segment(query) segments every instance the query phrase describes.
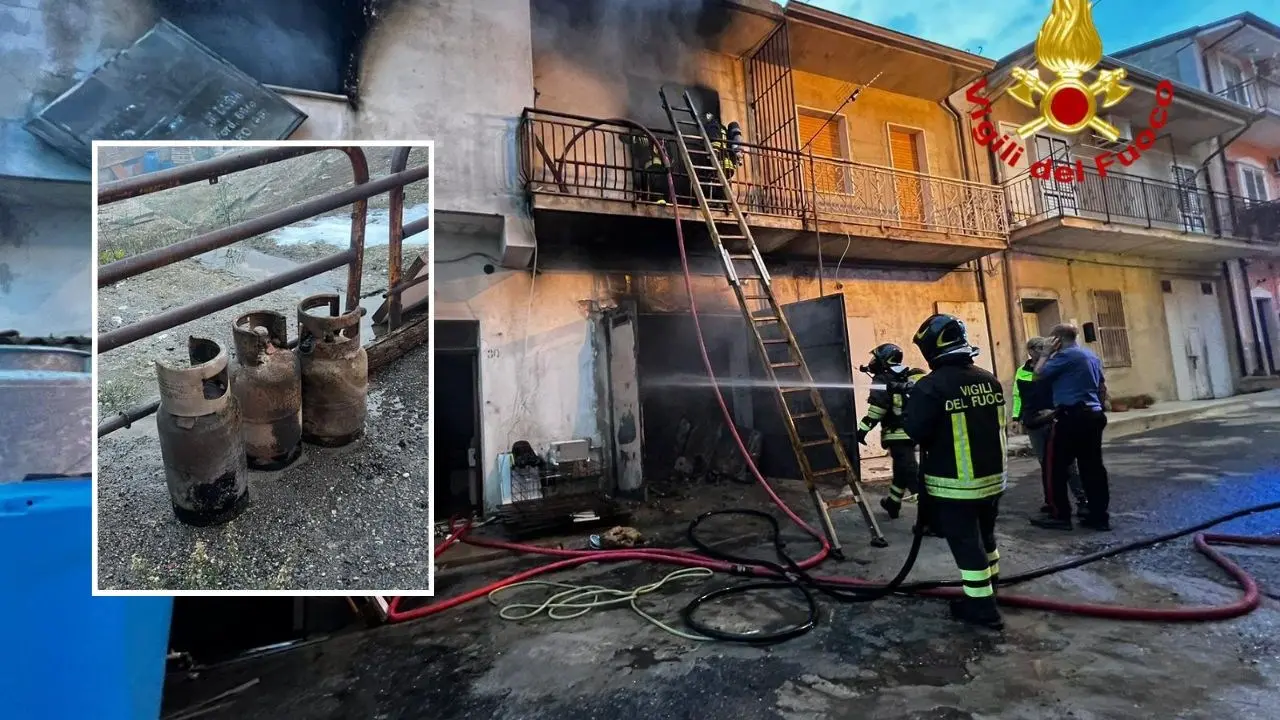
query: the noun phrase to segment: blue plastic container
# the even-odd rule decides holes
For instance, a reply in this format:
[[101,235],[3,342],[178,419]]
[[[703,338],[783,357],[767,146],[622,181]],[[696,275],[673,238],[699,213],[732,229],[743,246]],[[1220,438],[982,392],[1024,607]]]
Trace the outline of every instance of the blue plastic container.
[[0,718],[7,720],[50,720],[90,718],[97,720],[153,720],[159,717],[172,606],[172,597],[92,597],[91,483],[88,478],[0,484],[0,661]]

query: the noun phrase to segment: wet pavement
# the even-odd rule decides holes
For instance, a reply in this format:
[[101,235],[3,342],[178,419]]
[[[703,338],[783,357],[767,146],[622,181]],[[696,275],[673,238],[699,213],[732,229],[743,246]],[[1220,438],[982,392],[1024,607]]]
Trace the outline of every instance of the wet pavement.
[[[682,640],[655,628],[624,608],[571,620],[505,621],[484,601],[422,621],[352,634],[290,653],[171,679],[166,710],[174,711],[257,677],[260,682],[208,718],[453,718],[550,719],[627,718],[881,718],[897,720],[1160,718],[1273,718],[1280,699],[1280,604],[1266,596],[1260,609],[1243,618],[1213,623],[1176,625],[1110,621],[1009,608],[1003,634],[967,630],[946,619],[944,603],[898,597],[867,605],[839,604],[821,598],[822,616],[815,631],[780,646],[758,648]],[[1115,533],[1050,533],[1029,528],[1025,519],[1041,504],[1034,462],[1017,458],[999,529],[1005,575],[1280,498],[1280,408],[1272,403],[1109,443]],[[1165,606],[1227,603],[1241,594],[1223,572],[1192,549],[1188,538],[1019,586],[1017,592],[1120,605]],[[852,559],[822,566],[825,573],[887,578],[898,568],[907,547],[908,521],[884,524],[892,545],[887,551],[868,548],[857,510],[843,510],[836,519]],[[710,607],[703,616],[723,627],[745,629],[798,611],[786,594],[749,596]],[[632,565],[585,567],[554,579],[629,588],[661,577],[667,569]],[[1280,551],[1234,547],[1227,551],[1273,596],[1280,594]],[[679,626],[679,611],[696,592],[735,582],[722,576],[654,595],[644,609]],[[951,578],[955,571],[941,540],[927,541],[911,578]],[[1244,534],[1275,534],[1280,528],[1279,512],[1235,520],[1216,530]],[[438,577],[438,593],[446,598],[494,578],[458,572]],[[722,522],[710,532],[726,536],[743,531],[741,523]],[[799,555],[811,545],[792,530],[790,550]],[[747,542],[741,551],[766,552],[763,544]]]

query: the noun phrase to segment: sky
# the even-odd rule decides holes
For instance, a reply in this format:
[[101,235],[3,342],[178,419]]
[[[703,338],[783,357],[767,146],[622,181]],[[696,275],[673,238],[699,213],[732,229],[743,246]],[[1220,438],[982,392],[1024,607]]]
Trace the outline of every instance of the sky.
[[[810,4],[919,37],[997,59],[1033,41],[1051,6],[1051,0],[807,0]],[[1107,52],[1114,52],[1188,27],[1209,23],[1247,10],[1280,25],[1280,11],[1275,0],[1097,0],[1093,14]]]

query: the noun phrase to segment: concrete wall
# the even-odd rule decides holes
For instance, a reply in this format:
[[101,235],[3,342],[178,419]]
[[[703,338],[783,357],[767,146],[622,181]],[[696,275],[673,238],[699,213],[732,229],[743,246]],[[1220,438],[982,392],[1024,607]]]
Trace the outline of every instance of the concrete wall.
[[[1113,396],[1149,394],[1161,401],[1176,400],[1173,364],[1160,280],[1167,275],[1155,268],[1122,266],[1118,258],[1097,257],[1093,260],[1071,260],[1019,252],[1014,255],[1014,275],[1018,298],[1053,298],[1058,300],[1062,321],[1073,321],[1078,325],[1095,320],[1091,293],[1096,290],[1114,290],[1122,294],[1133,366],[1129,367],[1113,367],[1106,370],[1109,389]],[[1126,264],[1138,264],[1129,259]]]
[[[36,191],[26,191],[20,201],[0,200],[0,330],[14,329],[27,336],[56,335],[91,335],[92,309],[91,194],[88,186],[70,189],[71,201],[64,197],[45,199]],[[68,194],[64,188],[59,194]]]
[[533,241],[528,222],[513,221],[525,216],[517,162],[517,127],[522,110],[534,104],[529,0],[434,0],[430,2],[396,3],[369,36],[363,58],[359,109],[353,110],[344,102],[285,93],[288,99],[310,115],[294,139],[435,140],[436,204],[440,210],[494,214],[510,217],[499,253],[505,265],[525,267],[532,256]]
[[[497,269],[486,275],[484,265],[493,266],[497,240],[449,235],[437,231],[435,276],[436,318],[480,321],[480,388],[482,411],[483,470],[486,504],[490,509],[500,503],[500,477],[496,458],[517,440],[526,439],[540,452],[559,439],[588,438],[601,445],[609,435],[606,392],[597,381],[607,357],[597,327],[598,310],[617,303],[606,274],[588,269],[542,269],[533,281],[529,272]],[[974,274],[963,271],[944,273],[922,270],[845,268],[837,279],[828,275],[824,282],[825,293],[843,292],[851,326],[871,327],[868,347],[852,347],[854,365],[864,363],[872,345],[893,341],[905,347],[910,364],[924,364],[910,340],[913,333],[939,302],[976,302],[980,299]],[[682,276],[675,272],[632,277],[651,309],[684,313],[688,306]],[[818,283],[812,268],[771,267],[775,292],[782,303],[819,297]],[[709,274],[695,278],[701,312],[734,312],[735,305],[724,278]],[[973,338],[985,353],[994,353],[985,335]],[[471,255],[458,262],[438,262]]]

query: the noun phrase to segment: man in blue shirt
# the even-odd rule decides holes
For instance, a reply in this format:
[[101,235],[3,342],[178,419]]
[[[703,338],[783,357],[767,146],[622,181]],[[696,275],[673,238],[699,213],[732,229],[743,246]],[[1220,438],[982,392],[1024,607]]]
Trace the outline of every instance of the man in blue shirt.
[[1048,351],[1037,362],[1035,369],[1036,381],[1050,384],[1055,418],[1049,441],[1047,483],[1051,492],[1048,517],[1031,519],[1031,523],[1041,528],[1072,530],[1072,514],[1067,480],[1072,462],[1076,462],[1087,500],[1088,514],[1081,522],[1083,526],[1098,530],[1109,530],[1109,480],[1102,456],[1102,437],[1107,421],[1103,408],[1106,397],[1105,380],[1101,361],[1092,351],[1077,344],[1078,330],[1071,324],[1060,324],[1051,331]]

